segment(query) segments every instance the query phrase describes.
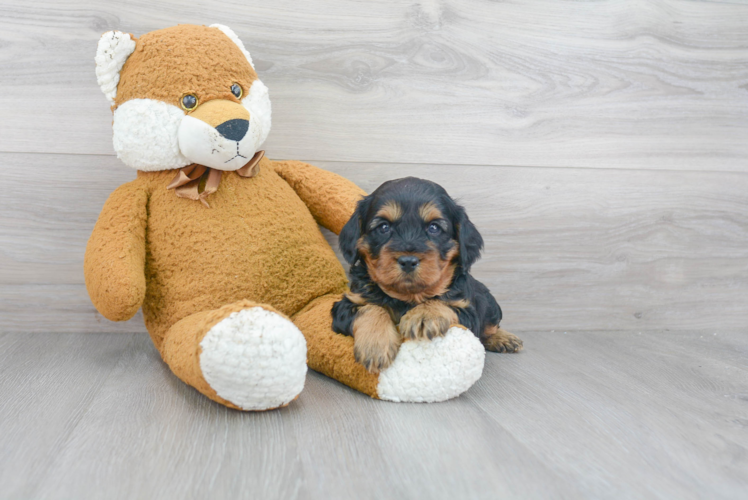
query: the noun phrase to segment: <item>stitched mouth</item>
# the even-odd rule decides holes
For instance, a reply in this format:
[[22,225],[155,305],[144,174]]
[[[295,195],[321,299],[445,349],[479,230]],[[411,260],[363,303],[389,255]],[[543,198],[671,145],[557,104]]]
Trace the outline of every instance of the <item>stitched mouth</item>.
[[224,162],[224,163],[228,163],[236,159],[237,158],[242,158],[247,159],[247,157],[240,154],[239,146],[239,142],[237,140],[236,143],[236,155],[230,159]]

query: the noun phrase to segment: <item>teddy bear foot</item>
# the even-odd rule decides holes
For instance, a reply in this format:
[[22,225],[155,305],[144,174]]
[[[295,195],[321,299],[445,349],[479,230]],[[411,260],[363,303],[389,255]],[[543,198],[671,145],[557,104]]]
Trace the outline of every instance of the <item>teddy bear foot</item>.
[[317,299],[292,318],[307,338],[308,358],[309,367],[372,397],[397,402],[442,402],[458,396],[468,390],[481,376],[485,359],[485,350],[479,339],[470,331],[463,326],[451,326],[444,336],[431,340],[408,340],[402,344],[392,364],[378,374],[371,373],[354,358],[354,337],[334,333],[331,328],[331,307],[343,297],[339,294],[331,294]]
[[377,388],[378,398],[396,402],[441,402],[458,396],[470,388],[481,376],[484,364],[485,351],[479,340],[472,332],[461,326],[452,326],[444,336],[431,340],[423,339],[403,342],[393,364],[380,374]]
[[304,386],[307,368],[306,361],[306,342],[302,334],[294,324],[283,315],[265,306],[249,304],[244,301],[205,313],[198,313],[182,320],[171,328],[164,342],[163,358],[178,377],[210,398],[232,408],[255,411],[267,410],[285,406],[298,397]]
[[306,345],[303,335],[291,321],[274,312],[258,307],[252,307],[232,314],[212,327],[201,341],[200,367],[206,381],[220,397],[245,410],[264,410],[284,406],[297,397],[304,387],[306,372]]

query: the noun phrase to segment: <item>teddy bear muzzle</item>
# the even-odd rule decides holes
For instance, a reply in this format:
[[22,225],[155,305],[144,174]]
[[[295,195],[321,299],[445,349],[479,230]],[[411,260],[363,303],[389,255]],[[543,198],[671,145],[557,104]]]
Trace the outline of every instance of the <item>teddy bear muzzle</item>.
[[182,154],[192,162],[212,168],[225,171],[234,171],[245,165],[255,153],[258,146],[256,134],[250,127],[250,114],[245,106],[228,100],[215,99],[201,104],[183,118],[178,131],[179,148]]

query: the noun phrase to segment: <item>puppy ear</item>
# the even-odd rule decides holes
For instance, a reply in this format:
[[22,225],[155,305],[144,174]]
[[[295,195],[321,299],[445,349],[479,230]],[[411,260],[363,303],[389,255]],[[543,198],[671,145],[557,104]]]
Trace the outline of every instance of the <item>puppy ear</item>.
[[353,215],[344,226],[339,235],[339,247],[345,259],[350,265],[354,265],[358,260],[358,251],[357,244],[362,235],[362,227],[366,212],[367,212],[370,198],[367,196],[358,202]]
[[460,259],[460,263],[463,271],[467,273],[475,261],[479,259],[484,242],[482,237],[475,226],[469,219],[464,209],[465,208],[459,207],[459,211],[457,229],[457,240],[459,245]]
[[136,45],[136,40],[130,34],[117,31],[110,31],[103,34],[100,39],[97,46],[97,52],[95,57],[97,82],[110,104],[114,106],[114,100],[117,93],[117,88],[120,78],[120,72],[127,59],[134,52]]

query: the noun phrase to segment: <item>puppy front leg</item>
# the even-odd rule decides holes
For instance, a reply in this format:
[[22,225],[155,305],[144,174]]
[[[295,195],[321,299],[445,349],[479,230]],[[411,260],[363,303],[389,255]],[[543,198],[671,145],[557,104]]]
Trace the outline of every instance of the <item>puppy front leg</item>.
[[356,361],[363,365],[369,372],[376,373],[386,368],[394,361],[401,343],[401,338],[388,312],[380,306],[369,304],[360,307],[353,321],[352,329],[354,340],[354,353]]
[[502,353],[513,353],[518,352],[523,349],[523,341],[514,335],[500,328],[496,325],[488,325],[480,338],[486,350]]
[[432,339],[436,337],[444,335],[451,326],[459,323],[457,314],[453,309],[443,302],[439,300],[430,300],[418,305],[406,313],[401,319],[399,326],[400,333],[405,338],[416,340],[423,339]]

